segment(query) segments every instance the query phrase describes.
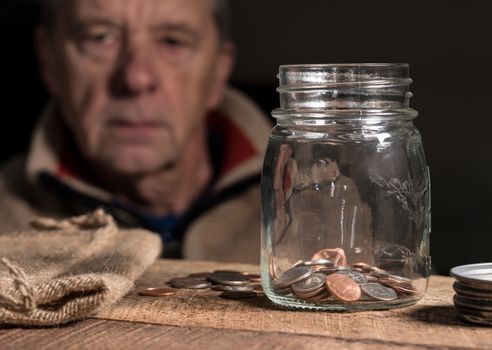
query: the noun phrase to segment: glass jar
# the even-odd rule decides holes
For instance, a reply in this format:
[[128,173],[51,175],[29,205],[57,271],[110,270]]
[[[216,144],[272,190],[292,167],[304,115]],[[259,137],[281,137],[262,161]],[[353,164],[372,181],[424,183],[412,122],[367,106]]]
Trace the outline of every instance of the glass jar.
[[430,229],[430,181],[420,135],[412,122],[418,113],[409,107],[411,81],[408,64],[328,64],[324,65],[283,65],[279,70],[280,107],[272,113],[277,122],[271,133],[262,175],[262,237],[261,268],[263,288],[269,299],[282,306],[314,309],[355,311],[392,308],[413,304],[425,294],[430,273],[429,239]]

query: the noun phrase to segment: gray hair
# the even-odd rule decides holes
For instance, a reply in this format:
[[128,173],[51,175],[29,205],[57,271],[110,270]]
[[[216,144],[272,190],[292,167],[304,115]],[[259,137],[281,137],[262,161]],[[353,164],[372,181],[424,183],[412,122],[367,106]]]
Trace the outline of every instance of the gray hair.
[[[222,42],[232,39],[232,33],[231,4],[230,0],[213,0],[213,15],[218,28],[220,38]],[[58,7],[61,0],[38,0],[41,8],[41,22],[48,28],[52,28]]]

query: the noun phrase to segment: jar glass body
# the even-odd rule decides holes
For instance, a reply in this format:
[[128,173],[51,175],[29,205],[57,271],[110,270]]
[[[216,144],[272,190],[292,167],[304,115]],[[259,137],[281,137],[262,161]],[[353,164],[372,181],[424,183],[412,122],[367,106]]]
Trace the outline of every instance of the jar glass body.
[[271,133],[262,175],[262,237],[261,268],[263,288],[266,294],[274,303],[289,307],[352,311],[391,308],[413,304],[423,296],[426,290],[430,271],[429,241],[430,227],[430,180],[420,135],[412,121],[417,113],[408,107],[409,91],[408,65],[346,65],[280,66],[280,82],[281,107],[273,112],[277,122]]

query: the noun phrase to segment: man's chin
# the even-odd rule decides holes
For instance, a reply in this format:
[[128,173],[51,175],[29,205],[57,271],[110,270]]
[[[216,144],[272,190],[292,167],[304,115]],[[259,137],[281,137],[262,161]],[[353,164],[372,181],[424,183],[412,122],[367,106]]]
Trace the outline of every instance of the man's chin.
[[106,166],[110,172],[116,175],[120,175],[126,177],[130,177],[143,176],[147,174],[151,174],[164,169],[172,167],[175,161],[174,157],[163,157],[162,155],[159,157],[151,155],[122,154],[109,159],[107,160]]

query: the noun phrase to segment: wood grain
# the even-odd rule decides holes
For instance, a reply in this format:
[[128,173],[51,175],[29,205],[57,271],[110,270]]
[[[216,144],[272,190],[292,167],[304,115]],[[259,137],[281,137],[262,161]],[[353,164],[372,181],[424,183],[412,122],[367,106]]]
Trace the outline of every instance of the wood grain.
[[140,296],[136,293],[139,288],[164,286],[169,277],[182,276],[191,272],[212,271],[216,269],[234,269],[257,273],[259,268],[253,265],[223,264],[208,262],[161,260],[153,265],[137,283],[137,289],[114,306],[101,312],[94,318],[63,327],[31,329],[15,328],[0,328],[0,349],[119,349],[229,349],[233,346],[244,349],[371,349],[492,349],[492,329],[464,323],[458,320],[452,302],[452,278],[433,275],[427,295],[418,305],[387,311],[351,313],[339,313],[284,310],[274,306],[264,297],[242,301],[220,299],[215,291],[179,290],[175,296],[162,298]]
[[[185,327],[197,327],[306,335],[326,336],[335,339],[366,342],[377,342],[429,347],[492,348],[492,332],[490,328],[471,325],[458,320],[452,301],[452,277],[432,276],[427,294],[424,299],[414,306],[386,311],[349,313],[301,311],[280,309],[272,304],[264,297],[248,300],[225,300],[218,297],[218,292],[207,290],[181,290],[172,298],[162,298],[142,297],[134,293],[128,296],[115,306],[100,313],[97,317],[102,319],[121,320]],[[216,269],[233,269],[251,272],[258,272],[258,267],[253,265],[223,264],[208,262],[160,260],[149,269],[136,284],[140,287],[160,287],[171,277],[182,276],[192,272],[209,271]]]

